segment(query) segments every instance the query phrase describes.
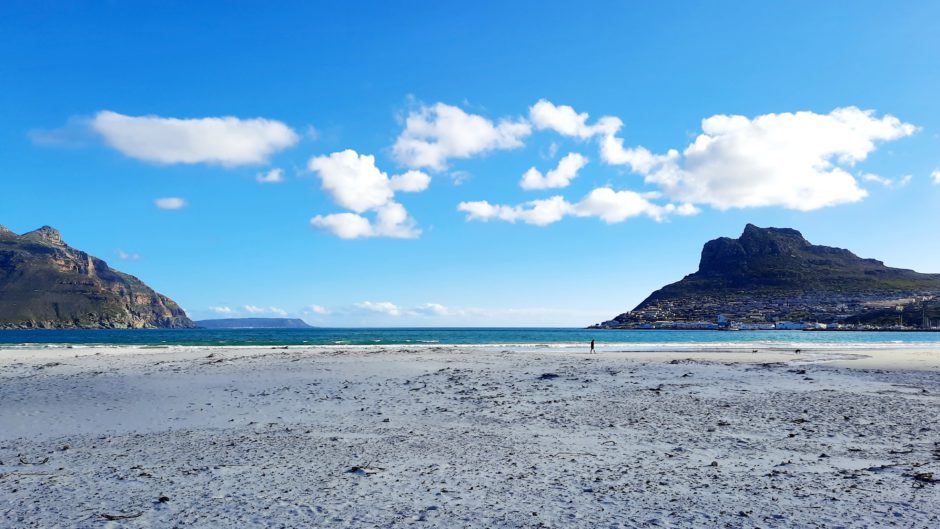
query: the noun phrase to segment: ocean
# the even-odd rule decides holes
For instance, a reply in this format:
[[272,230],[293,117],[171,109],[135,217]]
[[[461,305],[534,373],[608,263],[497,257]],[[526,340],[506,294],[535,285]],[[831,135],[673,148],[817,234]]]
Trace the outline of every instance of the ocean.
[[69,330],[0,330],[0,348],[42,345],[48,346],[81,345],[211,346],[306,345],[429,345],[534,346],[553,348],[586,348],[592,339],[596,340],[599,350],[647,351],[667,348],[671,350],[727,347],[810,348],[916,347],[921,345],[936,347],[940,342],[940,333],[933,332],[791,331],[713,331],[678,330],[592,330],[577,328],[313,328],[309,329],[225,329]]

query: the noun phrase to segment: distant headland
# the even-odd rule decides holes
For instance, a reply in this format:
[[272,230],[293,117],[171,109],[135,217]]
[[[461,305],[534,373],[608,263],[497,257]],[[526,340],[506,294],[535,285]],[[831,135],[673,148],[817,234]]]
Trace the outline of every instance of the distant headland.
[[887,267],[882,261],[861,258],[845,249],[810,244],[797,230],[785,228],[761,228],[748,223],[739,239],[719,238],[704,244],[698,271],[654,292],[634,309],[591,328],[849,330],[928,330],[940,327],[940,274],[924,274],[910,270]]

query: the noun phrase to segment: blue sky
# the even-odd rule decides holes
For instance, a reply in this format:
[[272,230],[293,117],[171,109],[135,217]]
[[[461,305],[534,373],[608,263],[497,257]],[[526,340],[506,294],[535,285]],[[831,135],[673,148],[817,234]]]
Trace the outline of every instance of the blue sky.
[[940,56],[935,25],[940,9],[936,2],[476,2],[472,3],[368,2],[227,5],[171,3],[4,2],[0,9],[0,143],[0,223],[20,233],[47,224],[60,228],[67,243],[101,257],[175,299],[195,318],[286,314],[327,326],[586,325],[630,309],[656,288],[696,270],[701,244],[716,236],[737,236],[746,223],[798,228],[813,242],[841,246],[896,266],[940,273],[940,248],[934,243],[940,200]]

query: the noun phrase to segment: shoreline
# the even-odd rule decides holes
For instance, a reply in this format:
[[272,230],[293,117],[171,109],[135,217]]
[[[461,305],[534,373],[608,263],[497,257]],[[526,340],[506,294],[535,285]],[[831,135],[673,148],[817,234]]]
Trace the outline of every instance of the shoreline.
[[12,363],[91,357],[140,357],[169,355],[194,358],[207,353],[233,351],[260,358],[285,352],[310,355],[343,354],[395,355],[403,352],[445,355],[511,355],[521,357],[543,355],[559,358],[612,359],[629,362],[667,362],[681,360],[694,360],[746,364],[785,363],[791,365],[829,365],[848,368],[894,370],[940,371],[940,345],[916,343],[842,344],[798,344],[800,348],[764,343],[647,344],[598,344],[596,354],[590,354],[585,344],[422,344],[340,345],[184,345],[56,344],[12,346],[0,343],[0,370]]

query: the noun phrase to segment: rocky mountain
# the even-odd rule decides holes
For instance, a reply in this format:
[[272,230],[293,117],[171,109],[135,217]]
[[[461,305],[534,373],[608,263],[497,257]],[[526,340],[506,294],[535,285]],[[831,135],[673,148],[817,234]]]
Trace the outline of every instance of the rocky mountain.
[[198,327],[209,329],[290,329],[313,328],[301,319],[293,318],[224,318],[220,319],[200,320],[195,322]]
[[832,322],[847,320],[861,321],[864,313],[912,303],[940,292],[940,274],[923,274],[910,270],[887,267],[879,260],[861,258],[846,249],[811,244],[796,230],[785,228],[760,228],[748,223],[739,239],[722,237],[704,244],[698,271],[654,292],[633,310],[604,323],[603,327],[621,327],[657,321],[715,321],[720,314],[740,322],[769,322],[782,320]]
[[67,245],[58,231],[47,226],[20,236],[0,225],[0,328],[181,328],[194,327],[193,323],[175,302],[151,289],[137,278],[113,269],[104,261]]

